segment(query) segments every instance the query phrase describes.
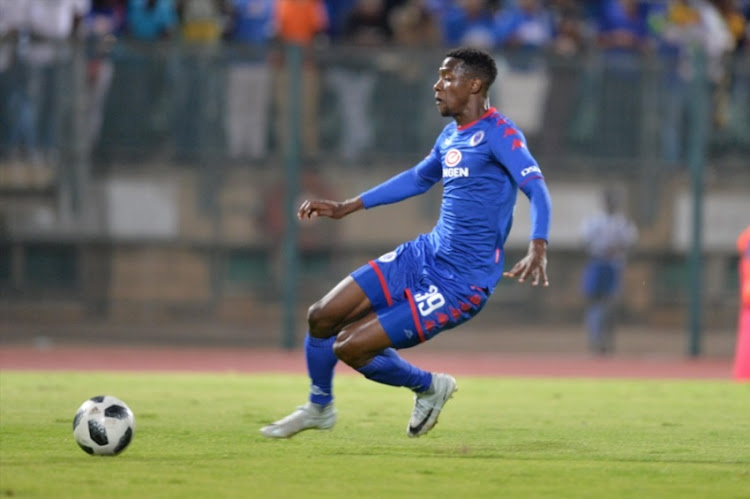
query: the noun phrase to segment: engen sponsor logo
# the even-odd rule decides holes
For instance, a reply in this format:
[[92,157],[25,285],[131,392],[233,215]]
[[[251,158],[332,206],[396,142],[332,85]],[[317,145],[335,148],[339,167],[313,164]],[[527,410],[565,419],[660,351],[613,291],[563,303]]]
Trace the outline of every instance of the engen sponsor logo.
[[525,177],[531,173],[541,173],[540,167],[536,166],[530,166],[526,168],[524,168],[521,172],[521,176]]
[[454,167],[452,168],[443,168],[443,178],[467,177],[469,176],[469,167]]
[[459,149],[450,149],[445,156],[445,165],[448,167],[453,167],[459,164],[462,158],[462,155]]

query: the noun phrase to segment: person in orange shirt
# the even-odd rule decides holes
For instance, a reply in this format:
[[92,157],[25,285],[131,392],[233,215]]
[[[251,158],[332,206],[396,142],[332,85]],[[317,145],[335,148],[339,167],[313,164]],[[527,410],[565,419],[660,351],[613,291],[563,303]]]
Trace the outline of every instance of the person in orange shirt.
[[[303,157],[316,157],[319,153],[319,145],[317,129],[318,110],[320,94],[320,80],[312,51],[314,42],[319,35],[325,32],[329,24],[325,3],[321,0],[276,0],[275,11],[275,21],[278,39],[283,43],[300,45],[304,52],[304,65],[301,86],[302,97],[301,130]],[[289,123],[288,110],[288,80],[283,62],[277,73],[276,97],[278,136],[283,138],[287,136]]]
[[276,0],[276,16],[279,38],[286,42],[307,46],[311,45],[315,37],[328,27],[328,20],[324,2],[320,0]]
[[738,337],[735,357],[734,378],[737,380],[745,380],[750,381],[750,225],[741,234],[737,241],[737,247],[740,257],[738,266],[739,276],[740,300],[738,326]]

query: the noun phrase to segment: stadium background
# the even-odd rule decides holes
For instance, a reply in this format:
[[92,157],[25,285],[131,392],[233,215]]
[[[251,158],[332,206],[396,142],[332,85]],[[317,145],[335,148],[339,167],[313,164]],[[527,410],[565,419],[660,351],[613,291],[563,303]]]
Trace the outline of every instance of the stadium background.
[[[90,90],[86,80],[91,54],[85,44],[68,45],[66,55],[48,67],[44,94],[56,133],[54,157],[33,167],[5,154],[0,165],[0,341],[6,344],[117,343],[295,348],[301,344],[306,306],[354,268],[432,226],[439,210],[439,187],[421,197],[335,222],[324,220],[298,226],[286,221],[304,196],[349,197],[422,159],[445,122],[435,111],[431,88],[444,48],[322,46],[303,52],[294,46],[256,47],[120,40],[107,55],[115,76],[107,93],[98,138],[91,142]],[[747,51],[726,62],[732,80],[730,124],[716,127],[710,106],[714,93],[701,52],[693,59],[698,75],[688,87],[684,154],[679,162],[665,160],[660,147],[666,68],[657,55],[638,57],[638,65],[618,74],[597,49],[571,58],[547,51],[529,58],[500,49],[493,51],[502,65],[491,102],[525,129],[530,148],[545,172],[555,207],[549,254],[550,289],[540,290],[503,282],[481,316],[450,337],[437,339],[435,349],[468,347],[512,353],[585,352],[579,279],[585,258],[577,231],[582,218],[598,207],[603,188],[617,185],[627,194],[628,212],[636,221],[641,234],[627,271],[616,354],[710,355],[729,358],[733,354],[737,313],[737,257],[733,246],[750,213],[750,106],[747,93],[750,69]],[[230,157],[224,123],[232,105],[226,90],[231,68],[237,61],[279,61],[268,66],[272,89],[262,121],[264,149],[253,157]],[[367,75],[374,86],[361,114],[350,120],[332,76],[345,70]],[[526,250],[528,204],[521,196],[506,261],[512,261]],[[355,152],[344,147],[358,118],[372,126],[371,140]],[[20,81],[18,71],[0,73],[0,96],[6,101]],[[314,116],[305,115],[311,98],[317,103]],[[5,108],[3,127],[10,126],[11,111]]]

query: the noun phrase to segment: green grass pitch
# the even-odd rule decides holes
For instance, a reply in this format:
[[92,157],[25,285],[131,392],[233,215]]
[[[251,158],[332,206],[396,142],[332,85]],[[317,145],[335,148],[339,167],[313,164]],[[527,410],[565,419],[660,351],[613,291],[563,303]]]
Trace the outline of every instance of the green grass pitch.
[[[0,497],[37,498],[411,498],[750,498],[750,385],[712,381],[660,381],[482,378],[458,377],[459,391],[446,407],[435,430],[420,439],[409,439],[404,432],[413,403],[408,390],[385,387],[353,375],[338,375],[335,381],[340,421],[332,431],[308,431],[288,440],[266,440],[257,432],[260,426],[287,413],[306,399],[307,379],[294,375],[74,373],[0,372]],[[72,436],[72,416],[85,398],[106,393],[123,399],[135,413],[137,427],[132,445],[117,457],[89,456],[78,448]]]

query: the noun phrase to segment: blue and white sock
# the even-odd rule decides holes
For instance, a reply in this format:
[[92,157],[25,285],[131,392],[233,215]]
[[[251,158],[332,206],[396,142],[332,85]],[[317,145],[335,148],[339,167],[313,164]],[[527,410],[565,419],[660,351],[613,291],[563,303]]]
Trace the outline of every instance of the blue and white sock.
[[397,353],[394,348],[388,348],[373,358],[369,364],[357,369],[361,373],[366,377],[374,381],[392,386],[402,386],[407,387],[416,392],[424,392],[430,388],[432,381],[432,374],[408,363],[402,358]]
[[334,400],[332,391],[333,385],[334,368],[338,360],[333,351],[333,343],[335,342],[336,336],[324,339],[312,337],[307,333],[305,340],[305,351],[308,373],[311,380],[310,394],[309,400],[315,404],[326,405]]

